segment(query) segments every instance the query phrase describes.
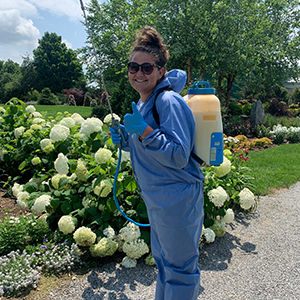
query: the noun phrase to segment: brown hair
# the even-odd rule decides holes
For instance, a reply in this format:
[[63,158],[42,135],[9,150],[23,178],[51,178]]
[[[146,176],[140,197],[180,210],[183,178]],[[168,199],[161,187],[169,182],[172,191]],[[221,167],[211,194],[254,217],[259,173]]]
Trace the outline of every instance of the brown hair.
[[131,52],[130,57],[132,57],[134,53],[139,52],[145,52],[149,54],[157,65],[165,68],[165,65],[169,57],[169,52],[166,47],[161,36],[155,28],[149,26],[145,26],[140,30],[136,34],[136,40]]

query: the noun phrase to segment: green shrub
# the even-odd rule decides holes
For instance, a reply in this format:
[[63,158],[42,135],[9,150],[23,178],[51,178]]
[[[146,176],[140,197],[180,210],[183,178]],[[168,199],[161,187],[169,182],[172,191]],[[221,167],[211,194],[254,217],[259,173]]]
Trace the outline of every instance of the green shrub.
[[300,89],[297,87],[295,87],[291,95],[291,99],[293,102],[294,103],[300,103]]
[[50,88],[44,88],[41,92],[40,96],[39,94],[38,103],[40,105],[57,105],[58,103],[58,98],[51,92]]
[[0,223],[0,256],[5,255],[11,252],[19,249],[21,251],[25,249],[27,245],[37,244],[42,242],[44,238],[44,235],[49,234],[50,230],[47,223],[44,219],[38,219],[33,214],[28,216],[12,217],[4,217]]
[[108,113],[109,115],[109,107],[107,106],[100,105],[98,106],[93,107],[91,116],[94,117],[96,117],[102,120]]
[[249,116],[251,115],[251,111],[253,104],[249,103],[248,104],[242,105],[242,114]]
[[243,113],[242,111],[242,107],[236,103],[231,101],[229,104],[229,114],[233,115],[234,116],[238,116],[242,114]]

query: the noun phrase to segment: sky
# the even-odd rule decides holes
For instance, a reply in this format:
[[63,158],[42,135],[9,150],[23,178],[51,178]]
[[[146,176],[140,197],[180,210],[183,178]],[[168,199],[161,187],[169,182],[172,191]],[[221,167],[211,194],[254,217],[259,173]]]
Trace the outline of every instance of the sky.
[[[9,59],[20,64],[23,60],[22,56],[29,54],[32,59],[32,50],[36,49],[38,45],[38,40],[42,38],[45,32],[55,33],[60,36],[68,48],[76,49],[84,46],[87,39],[87,35],[84,25],[79,21],[84,21],[82,12],[79,0],[0,0],[0,60],[6,61]],[[84,5],[90,0],[83,0]]]

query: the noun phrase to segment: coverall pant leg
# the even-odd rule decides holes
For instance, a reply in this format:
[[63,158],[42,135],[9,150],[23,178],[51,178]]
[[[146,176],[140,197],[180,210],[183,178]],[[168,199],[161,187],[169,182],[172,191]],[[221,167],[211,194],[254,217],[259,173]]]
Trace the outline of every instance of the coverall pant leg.
[[[187,215],[176,218],[171,222],[166,218],[161,224],[157,218],[152,218],[151,213],[149,217],[151,228],[151,249],[154,260],[155,259],[158,271],[155,300],[196,300],[199,294],[200,282],[200,271],[198,265],[199,254],[198,245],[202,230],[203,218],[203,196],[201,192],[200,199],[193,204],[196,206],[194,211],[186,211]],[[182,227],[178,219],[185,219]],[[169,206],[164,214],[168,215]]]

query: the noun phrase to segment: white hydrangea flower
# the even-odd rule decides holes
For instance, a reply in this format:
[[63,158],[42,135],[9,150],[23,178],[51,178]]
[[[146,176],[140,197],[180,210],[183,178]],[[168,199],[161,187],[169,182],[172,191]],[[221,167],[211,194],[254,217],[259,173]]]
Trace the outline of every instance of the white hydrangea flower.
[[205,228],[203,232],[203,234],[207,243],[211,243],[214,242],[215,238],[215,236],[216,236],[214,231],[213,230],[209,228]]
[[28,204],[27,201],[17,200],[17,204],[19,207],[19,208],[23,209],[27,209],[28,208]]
[[145,243],[143,239],[139,239],[129,242],[125,242],[123,246],[123,250],[126,255],[130,258],[134,259],[138,259],[145,254],[149,252],[149,248],[147,244]]
[[26,191],[22,191],[18,193],[17,196],[17,200],[20,201],[26,202],[29,198],[30,196],[28,192]]
[[54,163],[54,166],[57,172],[61,175],[68,174],[69,168],[68,162],[68,158],[62,153],[59,153],[57,158]]
[[[107,114],[109,115],[106,115],[103,121],[105,124],[111,124],[112,119],[112,115],[111,114]],[[117,115],[118,114],[113,113],[114,120],[115,119],[119,121],[122,119]]]
[[41,113],[40,113],[36,111],[35,111],[31,113],[31,116],[35,118],[42,118],[42,117]]
[[14,183],[13,188],[12,186],[12,191],[14,196],[17,197],[18,194],[23,191],[23,185],[17,184],[19,183]]
[[95,202],[93,202],[93,198],[94,199],[91,195],[88,195],[84,197],[82,201],[82,204],[86,209],[92,206],[95,206]]
[[119,233],[124,241],[129,243],[140,238],[140,234],[141,235],[139,227],[133,223],[130,222],[124,227],[120,229]]
[[226,213],[223,219],[224,219],[225,223],[229,224],[230,223],[233,221],[235,216],[233,210],[231,209],[227,209]]
[[42,139],[40,142],[40,145],[42,150],[47,146],[52,145],[52,143],[51,139],[45,138],[46,139]]
[[65,141],[69,135],[70,133],[70,129],[68,127],[61,125],[57,124],[59,125],[53,125],[55,126],[51,129],[50,136],[49,136],[51,140],[56,142],[59,141]]
[[6,111],[1,105],[0,108],[0,114],[4,114]]
[[240,203],[241,208],[245,209],[245,210],[249,209],[254,205],[255,201],[255,197],[253,193],[247,188],[245,188],[239,193]]
[[76,113],[75,113],[71,115],[71,118],[73,118],[75,122],[76,125],[82,124],[85,120],[80,114]]
[[214,220],[214,224],[210,227],[214,232],[217,237],[219,237],[223,236],[226,232],[226,228],[225,226],[226,224],[223,218],[222,219]]
[[[121,162],[127,161],[131,162],[130,153],[126,151],[123,151],[122,149],[121,154]],[[117,151],[117,156],[119,159],[119,151]]]
[[102,164],[106,163],[110,160],[112,156],[112,152],[109,149],[101,148],[95,153],[95,159],[98,164]]
[[215,167],[214,169],[216,176],[220,178],[221,177],[225,176],[227,174],[231,171],[231,163],[229,159],[225,156],[223,156],[223,162],[219,167]]
[[60,125],[67,126],[65,127],[71,128],[75,126],[75,120],[72,118],[70,117],[66,117],[64,118],[60,121]]
[[232,152],[228,149],[224,149],[223,153],[225,157],[226,156],[227,157],[232,155]]
[[100,257],[111,256],[116,252],[118,248],[118,244],[116,242],[109,238],[103,237],[97,244],[90,246],[90,251],[92,256],[95,257]]
[[43,123],[46,121],[42,118],[36,117],[38,118],[34,118],[32,121],[33,124]]
[[126,267],[127,268],[135,268],[137,264],[137,260],[130,258],[126,256],[126,257],[123,258],[122,262],[122,266]]
[[36,108],[32,105],[28,105],[25,109],[27,113],[32,113],[36,111]]
[[71,216],[67,215],[63,216],[62,216],[58,222],[58,226],[59,230],[65,234],[69,234],[73,232],[75,229],[75,225]]
[[7,152],[7,150],[5,149],[0,149],[0,161],[3,161],[4,160],[4,156]]
[[88,136],[92,133],[95,132],[100,132],[102,129],[103,124],[101,120],[97,118],[92,117],[85,120],[81,125],[80,132],[78,133]]
[[23,134],[25,130],[25,127],[21,126],[19,127],[14,129],[14,134],[17,139],[20,138]]
[[85,182],[87,180],[88,170],[86,167],[86,164],[84,160],[83,159],[79,159],[77,162],[77,166],[75,172],[76,175],[79,181],[81,181]]
[[31,211],[35,214],[41,214],[45,212],[46,212],[46,207],[50,205],[50,201],[51,197],[50,195],[43,195],[39,197],[35,200],[35,201],[34,205],[31,207]]
[[64,187],[59,187],[59,182],[61,178],[67,178],[68,180],[68,176],[64,174],[60,175],[62,174],[56,174],[51,178],[51,182],[53,186],[56,190],[60,190],[59,189]]
[[30,129],[37,131],[38,131],[42,130],[42,126],[38,124],[32,124],[30,127]]
[[83,226],[79,228],[74,232],[73,237],[75,241],[79,246],[83,246],[88,247],[95,243],[96,239],[96,235],[90,228]]
[[109,238],[113,239],[115,236],[115,232],[113,228],[112,227],[108,227],[103,230],[103,234]]
[[[94,188],[94,192],[96,195],[104,198],[107,197],[112,190],[111,186],[109,186],[105,185],[105,184],[104,180],[102,180],[99,185]],[[97,180],[95,179],[94,178],[92,185],[93,186],[95,181]]]
[[36,157],[32,158],[31,162],[33,165],[37,165],[41,163],[41,159],[39,157]]
[[229,199],[227,192],[223,189],[224,188],[220,186],[217,188],[212,190],[207,193],[209,199],[214,205],[218,207],[222,207],[223,206],[225,201]]

